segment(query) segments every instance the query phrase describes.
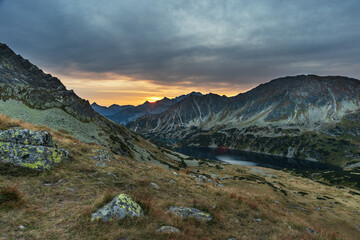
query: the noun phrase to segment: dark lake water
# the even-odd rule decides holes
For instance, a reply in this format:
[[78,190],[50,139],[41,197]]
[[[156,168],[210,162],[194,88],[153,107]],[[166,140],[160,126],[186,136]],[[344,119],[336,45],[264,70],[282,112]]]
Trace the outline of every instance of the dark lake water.
[[221,161],[233,164],[237,164],[247,166],[258,166],[276,169],[283,169],[306,170],[341,170],[341,168],[333,165],[321,163],[313,161],[302,160],[290,158],[273,156],[237,150],[232,150],[219,148],[193,147],[183,147],[175,149],[175,150],[181,153],[197,158],[204,159],[208,159]]
[[353,170],[345,170],[337,166],[313,161],[301,160],[297,159],[273,156],[237,150],[221,149],[202,147],[183,147],[174,149],[174,150],[189,156],[201,159],[208,159],[221,161],[233,164],[237,164],[247,166],[257,166],[292,172],[296,175],[303,176],[328,185],[335,185],[340,187],[345,186],[360,190],[360,171],[355,169]]

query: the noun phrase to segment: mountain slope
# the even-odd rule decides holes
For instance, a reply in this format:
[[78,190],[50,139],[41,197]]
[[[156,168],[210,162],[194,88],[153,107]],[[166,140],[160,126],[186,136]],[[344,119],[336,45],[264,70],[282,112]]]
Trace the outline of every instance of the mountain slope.
[[67,90],[60,80],[45,73],[27,60],[16,54],[6,45],[0,43],[0,113],[5,114],[13,118],[17,118],[33,124],[44,125],[60,131],[68,132],[81,141],[98,144],[109,148],[114,152],[129,156],[137,160],[163,162],[168,161],[170,165],[173,161],[166,155],[161,153],[157,147],[139,137],[129,130],[110,121],[93,110],[88,102],[80,98],[71,90]]
[[190,96],[200,96],[203,94],[196,92],[192,92],[192,93],[185,95],[180,96],[172,99],[166,98],[166,97],[161,100],[154,102],[151,103],[147,101],[143,104],[140,105],[133,108],[129,108],[118,112],[112,115],[107,115],[108,118],[120,124],[126,125],[128,122],[133,121],[139,118],[140,117],[147,115],[153,115],[163,113],[173,105],[182,100]]
[[[208,146],[217,147],[221,146],[276,155],[331,162],[339,165],[359,160],[359,156],[356,150],[360,133],[360,127],[358,119],[360,106],[360,80],[343,77],[321,77],[313,75],[300,75],[300,76],[280,78],[259,86],[245,93],[229,98],[212,94],[204,96],[193,96],[178,103],[162,114],[143,117],[129,124],[129,128],[149,138],[164,141],[176,141],[183,145]],[[336,136],[330,135],[335,129],[342,129]],[[342,155],[348,158],[339,160]],[[340,136],[344,137],[341,139],[335,139]]]
[[[80,142],[68,134],[40,126],[36,126],[0,115],[0,129],[4,130],[15,126],[38,131],[43,130],[50,132],[54,140],[59,147],[67,150],[72,158],[50,171],[40,172],[0,162],[0,239],[102,239],[106,240],[123,239],[155,239],[159,240],[172,239],[185,239],[189,240],[206,239],[325,239],[351,239],[358,240],[360,236],[359,199],[359,190],[346,187],[338,187],[293,175],[287,172],[270,169],[204,162],[199,166],[191,166],[184,170],[165,169],[148,163],[135,162],[128,158],[116,154],[106,160],[96,157],[102,146]],[[121,192],[130,196],[145,210],[145,216],[140,218],[113,219],[111,222],[91,221],[92,214]],[[214,217],[209,223],[193,219],[184,219],[168,213],[169,205],[198,208]],[[165,225],[176,227],[181,232],[170,235],[156,230]],[[104,165],[99,165],[98,160]]]

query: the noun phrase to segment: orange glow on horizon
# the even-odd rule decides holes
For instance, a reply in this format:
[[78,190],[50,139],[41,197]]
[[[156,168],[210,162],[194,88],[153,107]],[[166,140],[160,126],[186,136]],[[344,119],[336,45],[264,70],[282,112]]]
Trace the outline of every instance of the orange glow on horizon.
[[70,72],[70,75],[55,74],[60,79],[67,89],[73,89],[78,96],[87,100],[91,103],[95,102],[100,105],[105,106],[109,106],[113,104],[124,105],[140,105],[147,101],[152,103],[162,99],[165,97],[170,98],[174,98],[181,95],[190,93],[194,91],[204,94],[212,93],[220,95],[234,96],[253,88],[257,84],[241,85],[222,83],[208,83],[203,85],[197,84],[194,82],[182,82],[165,85],[161,85],[149,80],[140,80],[124,76],[105,73],[105,74]]
[[150,103],[155,103],[155,102],[160,100],[164,98],[158,97],[150,97],[146,100]]

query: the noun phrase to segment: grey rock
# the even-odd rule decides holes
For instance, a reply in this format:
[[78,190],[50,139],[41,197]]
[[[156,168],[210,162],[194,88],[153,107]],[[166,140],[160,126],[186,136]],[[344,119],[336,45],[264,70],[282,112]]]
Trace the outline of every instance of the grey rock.
[[95,220],[108,221],[114,219],[114,218],[123,219],[128,216],[131,217],[139,217],[144,216],[144,213],[140,205],[133,200],[132,198],[125,194],[121,194],[117,196],[113,199],[113,200],[94,213],[92,215],[91,221]]
[[213,184],[218,187],[222,187],[225,185],[220,184],[213,180],[203,175],[198,175],[196,180],[205,181],[213,183]]
[[95,164],[97,167],[105,167],[108,165],[106,163],[98,161],[96,161]]
[[13,164],[17,166],[21,166],[38,170],[50,170],[56,165],[68,159],[68,152],[63,149],[58,149],[51,135],[45,131],[33,131],[25,129],[12,129],[0,132],[0,161]]
[[310,228],[306,228],[306,231],[309,233],[315,235],[313,234],[317,234],[318,233],[314,230]]
[[212,220],[212,216],[208,213],[206,213],[195,208],[185,207],[177,207],[171,206],[168,211],[174,213],[174,214],[184,218],[195,218],[201,220],[207,221],[211,221]]
[[254,219],[256,220],[254,221],[261,222],[263,221],[259,218],[258,219]]
[[160,188],[156,183],[152,182],[151,181],[150,186],[151,186],[156,189],[160,189]]
[[94,149],[92,150],[95,154],[96,153],[93,157],[92,155],[92,160],[103,162],[109,162],[114,159],[114,157],[112,153],[107,150],[101,149]]
[[0,141],[3,142],[8,142],[25,145],[35,145],[39,146],[56,147],[56,145],[52,137],[49,132],[43,131],[36,131],[25,129],[11,129],[0,132]]
[[107,172],[106,174],[113,177],[117,179],[119,177],[117,175],[111,172]]
[[156,232],[165,233],[180,233],[180,230],[177,228],[170,226],[161,226],[160,228],[156,230]]

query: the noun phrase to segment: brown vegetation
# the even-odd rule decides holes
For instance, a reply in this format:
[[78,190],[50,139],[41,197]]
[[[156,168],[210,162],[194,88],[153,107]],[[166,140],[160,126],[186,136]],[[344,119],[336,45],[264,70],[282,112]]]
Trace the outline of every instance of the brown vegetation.
[[[0,204],[0,238],[15,239],[162,239],[226,239],[233,237],[240,239],[360,239],[360,233],[354,226],[360,225],[359,212],[360,201],[358,196],[349,194],[349,188],[340,189],[314,182],[309,179],[300,178],[281,171],[267,170],[277,177],[272,178],[264,177],[263,181],[254,179],[249,167],[226,165],[224,171],[205,163],[200,167],[189,168],[174,176],[173,171],[147,163],[141,163],[119,155],[105,167],[96,167],[91,157],[94,153],[90,150],[101,146],[86,144],[78,141],[64,131],[60,132],[0,116],[0,129],[17,126],[30,129],[50,131],[58,145],[69,150],[72,159],[60,165],[50,172],[36,172],[0,163],[0,194],[8,192],[12,203],[17,203],[10,208],[4,208]],[[120,193],[125,193],[133,197],[144,209],[145,216],[141,218],[115,220],[107,223],[90,221],[91,213]],[[207,223],[191,219],[183,219],[167,212],[169,206],[180,206],[195,207],[213,215],[213,220]],[[212,182],[198,182],[189,174],[198,172],[202,174],[215,174],[224,187],[216,187]],[[162,234],[155,231],[163,225],[168,225],[180,228],[181,234]],[[287,191],[287,196],[264,182]],[[161,189],[150,187],[151,182],[157,183]],[[316,234],[307,233],[306,227],[315,230]],[[303,197],[299,191],[309,193]],[[329,198],[325,200],[317,199],[325,196]],[[26,226],[23,230],[19,229],[20,225]]]

